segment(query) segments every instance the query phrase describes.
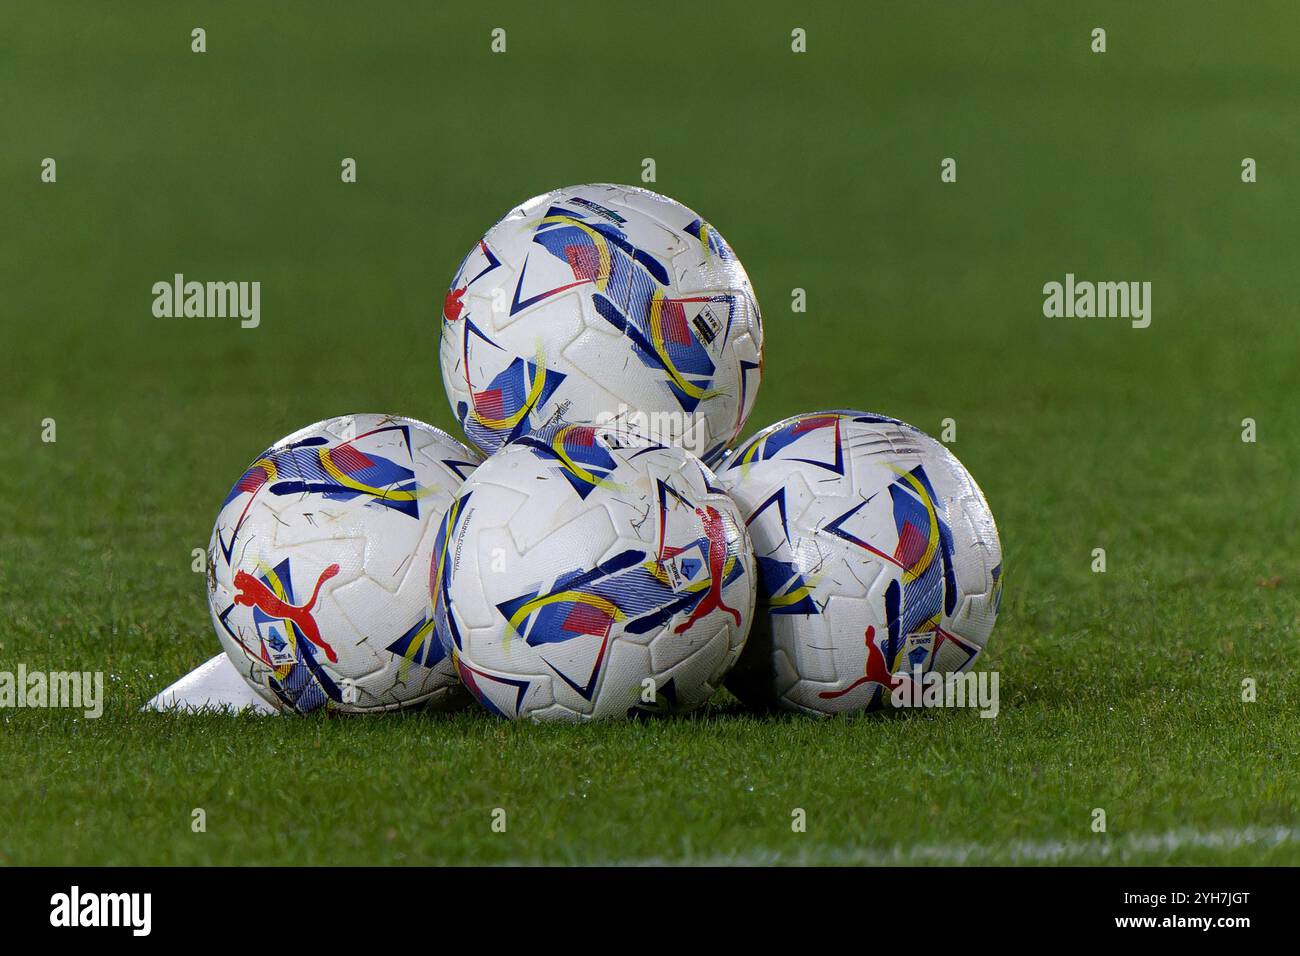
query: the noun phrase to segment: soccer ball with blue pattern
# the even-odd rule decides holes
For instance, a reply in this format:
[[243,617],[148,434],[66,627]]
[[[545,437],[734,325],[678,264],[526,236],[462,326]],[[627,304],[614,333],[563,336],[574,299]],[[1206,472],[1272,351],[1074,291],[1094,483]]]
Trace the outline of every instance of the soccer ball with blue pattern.
[[904,422],[860,412],[833,411],[795,416],[764,429],[730,455],[718,476],[745,514],[760,570],[758,609],[749,642],[726,686],[748,704],[822,714],[878,708],[892,698],[921,700],[901,685],[932,671],[955,674],[970,667],[990,637],[1000,601],[1002,562],[998,532],[985,498],[971,475],[944,445]]
[[685,711],[702,704],[718,689],[740,652],[752,619],[755,583],[752,550],[737,508],[699,459],[680,448],[659,445],[614,428],[563,424],[519,438],[488,459],[462,487],[439,532],[429,573],[436,626],[464,684],[488,710],[507,718],[558,721]]
[[447,708],[469,703],[434,633],[426,573],[438,528],[457,488],[478,463],[479,456],[440,430],[411,419],[360,413],[319,422],[288,436],[259,455],[235,483],[220,508],[208,550],[208,595],[213,625],[227,655],[255,692],[280,710],[302,712],[324,709],[348,712],[380,711],[422,704]]
[[474,245],[458,269],[444,300],[440,351],[443,381],[451,406],[471,442],[489,454],[511,440],[556,423],[616,423],[665,443],[682,445],[711,463],[736,439],[755,402],[762,371],[762,327],[753,290],[740,260],[715,228],[686,206],[642,188],[599,184],[562,188],[530,199],[504,217]]

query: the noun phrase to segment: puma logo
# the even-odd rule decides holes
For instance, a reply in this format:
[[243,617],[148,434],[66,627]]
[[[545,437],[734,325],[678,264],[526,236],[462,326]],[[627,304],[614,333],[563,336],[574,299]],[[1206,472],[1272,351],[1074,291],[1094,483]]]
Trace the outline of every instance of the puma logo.
[[724,604],[721,591],[728,548],[726,527],[721,515],[714,507],[696,508],[695,512],[701,518],[708,543],[708,562],[710,578],[709,588],[690,614],[687,621],[675,628],[675,633],[680,634],[688,630],[700,619],[716,609],[731,615],[738,627],[741,623],[741,618],[737,610]]
[[829,700],[844,696],[865,683],[874,683],[882,685],[890,694],[910,678],[890,673],[880,649],[874,641],[874,626],[867,626],[865,633],[865,642],[867,649],[867,656],[865,666],[865,674],[843,690],[818,692],[820,698]]
[[443,317],[446,322],[455,323],[460,317],[464,307],[463,298],[467,288],[449,290],[444,299]]
[[238,589],[233,603],[256,608],[271,617],[290,620],[312,644],[322,649],[330,663],[337,663],[338,658],[331,646],[323,640],[312,613],[323,583],[339,573],[339,565],[335,562],[321,572],[309,600],[301,606],[295,606],[284,601],[272,592],[262,581],[245,571],[239,570],[235,576],[235,584]]

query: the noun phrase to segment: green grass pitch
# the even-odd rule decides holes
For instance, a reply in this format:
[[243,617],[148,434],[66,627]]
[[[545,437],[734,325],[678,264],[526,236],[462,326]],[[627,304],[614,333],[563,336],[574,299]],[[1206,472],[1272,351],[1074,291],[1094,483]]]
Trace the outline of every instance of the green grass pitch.
[[[1293,3],[900,4],[427,4],[96,4],[54,3],[0,9],[0,329],[0,669],[103,670],[109,699],[98,721],[64,710],[0,710],[0,863],[986,862],[1300,863],[1300,403],[1300,269],[1296,255],[1300,149],[1294,52],[1300,21]],[[141,703],[218,650],[192,561],[231,482],[263,446],[307,422],[352,411],[393,411],[454,428],[437,373],[440,297],[462,253],[512,203],[560,184],[639,180],[645,157],[655,159],[658,189],[702,211],[734,245],[755,283],[767,332],[767,372],[748,432],[794,412],[845,406],[890,413],[936,434],[946,417],[958,423],[954,449],[982,484],[1001,528],[1007,572],[1001,617],[981,666],[1001,673],[1001,715],[988,721],[967,710],[816,721],[748,716],[724,695],[691,719],[570,728],[507,725],[486,715],[276,719],[139,715]],[[151,285],[173,275],[262,281],[262,324],[153,318]],[[1065,277],[1152,282],[1152,323],[1044,317],[1042,285]],[[357,159],[358,182],[340,182],[342,158]],[[207,30],[207,53],[190,52],[192,28]],[[494,27],[507,29],[507,53],[490,52]],[[57,160],[57,183],[41,183],[43,158]],[[940,182],[943,158],[957,160],[957,182]],[[807,313],[791,312],[792,289],[807,290]],[[1093,28],[1107,29],[1107,52],[1091,52]],[[807,53],[791,52],[793,28],[806,29]],[[1258,182],[1241,181],[1245,157],[1257,161]],[[1093,549],[1106,549],[1107,572],[1092,572]],[[1093,809],[1106,810],[1107,833],[1092,832]]]

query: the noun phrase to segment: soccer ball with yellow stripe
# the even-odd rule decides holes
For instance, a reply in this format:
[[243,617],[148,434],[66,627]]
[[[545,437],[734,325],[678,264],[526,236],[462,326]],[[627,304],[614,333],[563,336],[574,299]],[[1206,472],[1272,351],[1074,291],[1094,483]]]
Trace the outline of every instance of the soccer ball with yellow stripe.
[[681,445],[711,463],[737,438],[757,396],[762,368],[762,330],[758,307],[747,274],[732,249],[712,225],[678,202],[637,187],[596,184],[557,189],[529,200],[507,214],[474,245],[457,270],[442,305],[441,366],[446,395],[469,440],[487,454],[511,440],[556,423],[616,423],[664,443]]
[[436,628],[465,685],[489,711],[511,719],[570,721],[689,710],[705,702],[719,687],[742,649],[753,612],[755,579],[752,550],[737,508],[699,459],[680,448],[660,445],[611,427],[561,424],[515,440],[484,462],[462,486],[438,533],[429,571]]
[[207,555],[209,607],[216,632],[231,661],[258,694],[281,710],[304,712],[326,709],[349,712],[379,711],[422,704],[449,707],[468,702],[435,635],[426,576],[435,536],[456,489],[477,465],[481,457],[440,430],[409,418],[360,413],[322,421],[291,434],[262,453],[235,482],[218,513]]
[[749,643],[726,685],[743,701],[757,707],[778,707],[816,714],[872,709],[903,701],[921,703],[928,672],[955,673],[969,669],[988,640],[997,615],[1002,587],[1002,559],[997,529],[984,495],[968,471],[944,445],[910,425],[887,417],[852,411],[828,411],[794,416],[762,430],[728,457],[718,476],[744,513],[759,563],[759,605]]

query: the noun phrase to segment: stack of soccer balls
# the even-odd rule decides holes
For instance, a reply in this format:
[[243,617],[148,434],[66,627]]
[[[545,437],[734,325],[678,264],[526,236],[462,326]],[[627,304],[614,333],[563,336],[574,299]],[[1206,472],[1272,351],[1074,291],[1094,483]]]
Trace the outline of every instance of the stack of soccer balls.
[[457,271],[442,307],[441,367],[446,393],[472,448],[413,418],[354,414],[310,425],[265,450],[235,483],[218,515],[209,550],[208,598],[217,635],[238,670],[261,696],[281,710],[365,712],[420,706],[449,710],[476,701],[502,717],[563,721],[687,711],[706,702],[724,683],[745,705],[820,714],[879,708],[901,682],[930,671],[953,673],[968,669],[990,636],[1001,592],[1000,546],[991,513],[977,484],[945,446],[898,420],[849,410],[802,414],[770,426],[731,452],[753,406],[763,370],[761,318],[749,279],[730,246],[712,226],[686,207],[642,188],[592,184],[553,191],[515,208],[475,244]]

